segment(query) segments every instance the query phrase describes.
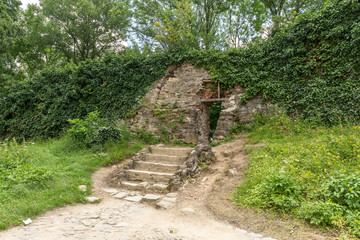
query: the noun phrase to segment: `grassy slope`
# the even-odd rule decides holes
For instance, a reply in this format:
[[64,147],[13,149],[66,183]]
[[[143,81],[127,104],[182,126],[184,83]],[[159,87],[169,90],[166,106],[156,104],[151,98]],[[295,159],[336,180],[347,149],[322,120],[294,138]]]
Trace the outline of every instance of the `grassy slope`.
[[[306,219],[315,224],[335,226],[343,230],[349,230],[353,234],[360,236],[360,219],[356,220],[357,217],[347,213],[359,213],[359,207],[350,206],[338,200],[335,195],[340,194],[341,198],[348,197],[352,203],[360,202],[359,197],[360,189],[357,185],[359,180],[360,164],[360,127],[354,125],[331,127],[315,126],[305,122],[293,120],[284,115],[278,115],[261,119],[262,124],[255,126],[249,137],[251,142],[266,142],[263,148],[249,149],[251,162],[246,174],[247,179],[243,185],[239,186],[236,199],[240,204],[254,207],[271,208],[284,212],[289,212],[296,216]],[[336,179],[335,188],[340,184],[344,184],[346,190],[327,188],[328,195],[324,195],[325,184],[332,178]],[[340,176],[351,176],[350,181]]]
[[71,204],[84,201],[84,196],[89,195],[90,190],[85,193],[78,190],[78,185],[86,185],[91,190],[91,173],[96,170],[101,166],[126,157],[141,149],[143,145],[139,143],[130,144],[126,142],[119,144],[114,144],[108,147],[107,154],[98,154],[86,149],[73,147],[71,142],[66,138],[50,140],[33,144],[20,145],[19,148],[26,148],[32,166],[37,166],[48,169],[52,175],[52,179],[46,182],[46,187],[37,186],[33,184],[16,184],[8,189],[0,189],[0,229],[5,229],[11,225],[18,224],[29,217],[31,218],[48,210],[67,204]]

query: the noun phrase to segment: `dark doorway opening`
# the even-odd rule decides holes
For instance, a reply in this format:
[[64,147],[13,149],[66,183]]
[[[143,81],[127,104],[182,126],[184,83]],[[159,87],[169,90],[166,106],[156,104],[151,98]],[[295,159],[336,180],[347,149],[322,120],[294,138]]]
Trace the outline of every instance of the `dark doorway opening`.
[[210,129],[209,138],[210,142],[212,142],[214,134],[216,130],[217,125],[220,115],[221,112],[223,108],[222,107],[222,101],[216,101],[218,102],[214,102],[209,108],[209,117]]

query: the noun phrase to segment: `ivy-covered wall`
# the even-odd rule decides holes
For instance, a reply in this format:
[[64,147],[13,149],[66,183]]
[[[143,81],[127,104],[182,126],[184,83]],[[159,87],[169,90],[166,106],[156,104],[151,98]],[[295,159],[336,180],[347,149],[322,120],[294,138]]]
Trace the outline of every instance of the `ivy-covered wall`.
[[67,128],[69,118],[78,118],[97,109],[105,116],[115,121],[121,118],[134,108],[147,91],[150,85],[163,76],[169,66],[182,64],[185,60],[208,70],[215,80],[221,82],[224,87],[231,88],[236,84],[246,89],[241,101],[245,102],[254,97],[260,95],[283,108],[291,115],[328,124],[336,124],[348,121],[360,121],[360,2],[353,0],[342,0],[333,3],[321,11],[311,15],[301,15],[295,22],[283,27],[281,31],[269,40],[245,48],[226,51],[186,51],[178,50],[168,53],[148,56],[144,56],[130,52],[117,56],[110,56],[61,69],[52,68],[44,70],[23,82],[10,86],[0,95],[0,136],[18,136],[26,138],[56,136]]

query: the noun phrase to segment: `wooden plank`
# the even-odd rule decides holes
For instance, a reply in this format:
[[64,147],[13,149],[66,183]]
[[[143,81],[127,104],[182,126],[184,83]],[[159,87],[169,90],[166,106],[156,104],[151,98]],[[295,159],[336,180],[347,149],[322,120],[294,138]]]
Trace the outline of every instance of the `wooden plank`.
[[218,82],[218,98],[222,97],[220,95],[220,82]]

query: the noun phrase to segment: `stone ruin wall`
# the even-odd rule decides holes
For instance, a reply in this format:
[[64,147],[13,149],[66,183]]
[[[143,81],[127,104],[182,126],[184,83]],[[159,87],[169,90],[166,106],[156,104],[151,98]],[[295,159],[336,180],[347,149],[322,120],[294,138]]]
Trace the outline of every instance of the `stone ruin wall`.
[[247,123],[251,121],[252,117],[256,112],[261,113],[268,113],[268,106],[270,103],[269,101],[265,101],[262,97],[258,96],[250,100],[245,104],[240,104],[240,101],[244,93],[244,89],[236,85],[233,89],[229,90],[228,95],[228,99],[223,102],[222,105],[223,110],[221,111],[214,136],[214,141],[220,141],[229,136],[229,128],[233,127],[239,123]]
[[[143,100],[142,107],[135,112],[128,119],[128,123],[133,130],[140,129],[151,132],[159,136],[164,135],[169,136],[171,140],[177,139],[186,143],[199,144],[209,144],[208,136],[210,132],[209,125],[209,105],[212,104],[205,100],[219,96],[216,87],[209,85],[212,75],[208,73],[205,69],[197,68],[191,63],[184,63],[179,66],[173,66],[169,68],[164,77],[156,81]],[[221,94],[226,99],[222,104],[223,109],[220,115],[216,131],[215,130],[214,140],[221,140],[229,135],[228,129],[240,122],[244,123],[250,121],[253,114],[255,111],[265,112],[267,103],[259,97],[254,98],[244,105],[240,105],[239,101],[245,91],[238,86]]]

